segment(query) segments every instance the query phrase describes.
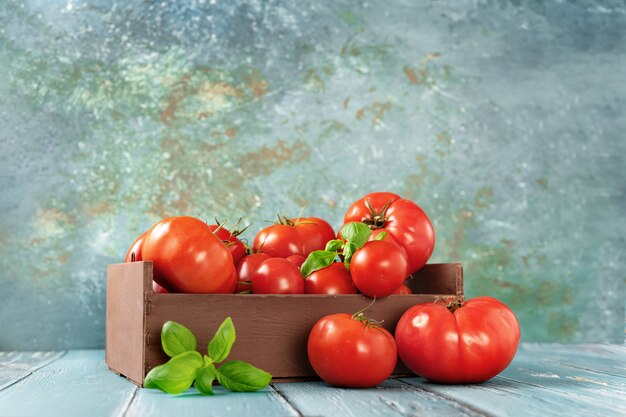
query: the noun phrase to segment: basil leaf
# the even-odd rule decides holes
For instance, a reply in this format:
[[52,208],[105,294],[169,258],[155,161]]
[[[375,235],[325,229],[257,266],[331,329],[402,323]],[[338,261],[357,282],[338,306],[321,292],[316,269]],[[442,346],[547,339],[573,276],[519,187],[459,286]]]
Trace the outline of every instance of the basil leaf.
[[362,247],[366,243],[369,238],[371,234],[371,230],[368,225],[360,222],[352,222],[345,225],[341,228],[340,233],[343,238],[349,242],[353,244],[358,248]]
[[216,377],[216,371],[215,366],[211,364],[211,365],[201,367],[196,374],[196,378],[194,383],[194,387],[200,392],[207,395],[215,395],[212,388],[212,384]]
[[226,359],[236,339],[235,329],[231,318],[227,317],[218,329],[216,333],[208,345],[208,353],[213,362],[220,362]]
[[242,392],[247,392],[256,391],[265,387],[270,383],[272,376],[268,373],[245,362],[237,360],[232,360],[217,369],[217,378],[220,384],[231,391]]
[[172,321],[168,321],[162,326],[161,339],[163,349],[168,356],[173,357],[188,351],[195,351],[197,342],[195,337],[189,329],[178,323]]
[[324,250],[326,251],[335,252],[339,250],[343,245],[343,241],[338,239],[334,239],[327,242],[327,243]]
[[346,243],[343,248],[344,262],[346,269],[349,269],[350,262],[353,255],[357,248],[354,244],[350,242],[346,242]]
[[374,240],[384,240],[387,236],[387,232],[383,231],[374,237]]
[[337,255],[336,252],[325,251],[321,250],[317,250],[310,253],[309,255],[300,267],[301,275],[305,278],[312,273],[318,270],[326,267],[330,265],[334,262]]
[[202,356],[196,351],[189,351],[180,354],[170,360],[165,364],[155,367],[150,371],[144,380],[144,386],[147,388],[156,388],[161,390],[170,394],[180,394],[189,388],[192,384],[196,375],[197,370],[203,365]]

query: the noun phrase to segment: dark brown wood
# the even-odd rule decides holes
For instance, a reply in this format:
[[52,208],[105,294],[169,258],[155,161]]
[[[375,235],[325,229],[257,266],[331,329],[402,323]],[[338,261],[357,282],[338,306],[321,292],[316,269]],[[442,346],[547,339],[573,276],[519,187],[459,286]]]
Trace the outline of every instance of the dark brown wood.
[[[148,261],[109,266],[107,285],[118,287],[107,291],[108,297],[117,297],[117,309],[111,310],[111,324],[107,308],[107,363],[110,368],[140,385],[149,369],[168,360],[160,345],[160,329],[168,319],[178,322],[191,329],[198,339],[198,350],[206,351],[208,342],[223,320],[229,316],[233,319],[237,333],[237,340],[229,358],[244,360],[271,373],[277,381],[312,379],[315,375],[308,361],[306,347],[309,332],[317,320],[326,315],[336,313],[353,313],[366,307],[371,303],[371,299],[361,295],[281,295],[157,294],[152,292],[152,263]],[[393,333],[396,323],[405,310],[416,304],[433,301],[440,298],[463,294],[462,267],[460,263],[427,265],[408,282],[415,295],[394,295],[377,300],[367,311],[367,316],[377,320],[383,320],[383,326]],[[409,370],[400,361],[393,376],[410,374]],[[119,304],[132,304],[133,308],[120,309]],[[117,347],[119,343],[132,345],[124,350]],[[140,342],[142,357],[138,359],[137,346]],[[125,280],[135,281],[135,285],[121,282]],[[137,313],[137,309],[143,309],[141,319]],[[139,292],[137,281],[143,285]],[[141,377],[137,371],[141,364]],[[113,334],[109,342],[109,330]]]

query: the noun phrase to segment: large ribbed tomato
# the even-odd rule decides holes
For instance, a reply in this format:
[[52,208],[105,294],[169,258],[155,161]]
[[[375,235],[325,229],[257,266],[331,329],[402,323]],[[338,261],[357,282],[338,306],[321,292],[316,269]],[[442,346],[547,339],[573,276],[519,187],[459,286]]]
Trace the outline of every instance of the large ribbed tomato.
[[491,297],[478,297],[467,301],[448,304],[432,303],[420,304],[412,307],[405,312],[396,326],[395,337],[400,358],[414,373],[435,382],[444,383],[474,383],[486,381],[504,370],[514,357],[520,341],[520,330],[518,321],[514,314],[505,304]]
[[200,220],[192,217],[171,217],[156,223],[146,234],[142,247],[142,259],[153,261],[155,273],[154,280],[169,291],[189,293],[232,293],[236,284],[236,273],[231,253],[222,240],[213,233],[207,224]]
[[392,236],[394,241],[400,244],[405,250],[409,266],[409,273],[415,272],[425,265],[433,252],[435,241],[435,235],[433,227],[425,212],[416,204],[395,194],[387,192],[377,192],[369,194],[355,202],[347,211],[344,216],[344,224],[352,222],[363,222],[369,225],[373,230],[382,229]]

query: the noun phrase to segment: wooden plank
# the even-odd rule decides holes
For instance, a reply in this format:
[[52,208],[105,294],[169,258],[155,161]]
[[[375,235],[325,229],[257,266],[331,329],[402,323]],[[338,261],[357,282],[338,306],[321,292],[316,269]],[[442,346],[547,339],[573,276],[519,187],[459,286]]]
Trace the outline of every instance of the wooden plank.
[[[583,347],[579,346],[567,347],[548,345],[522,347],[511,365],[497,377],[483,384],[471,385],[439,385],[430,383],[420,378],[402,379],[408,383],[489,412],[495,415],[516,416],[559,416],[571,414],[583,414],[591,416],[626,416],[626,406],[622,403],[626,395],[626,381],[620,376],[609,375],[594,371],[598,366],[607,367],[618,364],[622,354],[621,350],[600,348],[592,346]],[[574,369],[566,363],[583,365],[591,370]]]
[[488,416],[489,414],[454,401],[450,401],[432,392],[425,391],[394,380],[387,380],[377,388],[367,389],[350,389],[331,387],[322,382],[284,383],[274,384],[277,390],[304,416],[339,416],[343,417],[396,416],[434,415],[441,416]]
[[562,365],[581,370],[588,371],[626,378],[626,346],[622,345],[571,345],[549,344],[536,344],[524,344],[518,353],[518,357],[541,360],[548,358]]
[[100,350],[70,351],[65,355],[32,373],[29,377],[23,379],[0,392],[0,409],[3,415],[15,417],[23,416],[72,417],[122,415],[137,388],[131,383],[108,370],[104,362],[104,352]]
[[[599,404],[614,404],[615,408],[621,410],[626,416],[626,405],[622,404],[626,394],[626,378],[564,366],[557,361],[546,358],[540,360],[536,359],[520,358],[500,375],[504,378],[542,388],[548,391],[553,391],[572,395],[580,399]],[[588,365],[593,368],[593,362]]]
[[600,416],[618,416],[623,417],[624,413],[620,407],[588,401],[575,395],[566,395],[562,393],[547,390],[543,388],[499,377],[497,377],[485,383],[474,385],[438,385],[427,382],[420,378],[403,379],[403,381],[441,395],[449,399],[483,410],[488,410],[489,414],[496,416],[525,417],[533,417],[573,415]]
[[123,415],[124,417],[145,416],[157,417],[186,416],[235,416],[239,417],[256,416],[297,416],[301,415],[270,387],[253,393],[237,393],[231,392],[219,386],[214,386],[215,396],[205,396],[200,394],[193,388],[177,396],[172,396],[157,390],[147,389],[139,389],[135,397]]
[[35,371],[47,365],[65,354],[65,352],[0,352],[0,391],[27,377]]

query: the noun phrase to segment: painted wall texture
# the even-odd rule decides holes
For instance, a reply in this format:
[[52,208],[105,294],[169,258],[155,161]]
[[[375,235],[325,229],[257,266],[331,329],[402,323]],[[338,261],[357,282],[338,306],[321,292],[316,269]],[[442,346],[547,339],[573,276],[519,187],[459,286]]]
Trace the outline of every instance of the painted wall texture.
[[417,201],[433,219],[438,239],[432,262],[464,261],[468,295],[494,295],[509,304],[519,317],[525,341],[624,342],[626,199],[626,9],[622,2],[564,1],[311,2],[263,1],[4,1],[0,2],[0,199],[0,349],[43,349],[104,346],[105,265],[119,262],[133,239],[163,216],[197,214],[233,219],[243,216],[255,232],[277,213],[320,215],[338,227],[345,209],[353,200],[370,191],[390,190]]

